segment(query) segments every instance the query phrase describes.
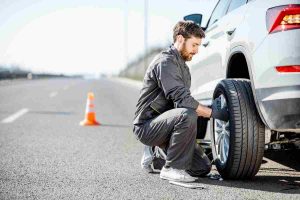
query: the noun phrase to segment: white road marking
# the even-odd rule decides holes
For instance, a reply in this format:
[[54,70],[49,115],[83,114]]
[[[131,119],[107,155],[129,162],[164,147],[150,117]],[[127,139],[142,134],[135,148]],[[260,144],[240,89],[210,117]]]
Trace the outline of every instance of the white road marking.
[[3,123],[10,123],[14,121],[18,118],[25,114],[30,110],[26,108],[24,108],[22,109],[10,116],[6,118],[1,121]]
[[49,94],[50,99],[51,98],[55,97],[58,93],[59,92],[53,92]]
[[179,182],[173,181],[169,181],[170,184],[172,184],[188,188],[194,189],[198,188],[203,189],[207,189],[202,185],[197,185],[186,183]]

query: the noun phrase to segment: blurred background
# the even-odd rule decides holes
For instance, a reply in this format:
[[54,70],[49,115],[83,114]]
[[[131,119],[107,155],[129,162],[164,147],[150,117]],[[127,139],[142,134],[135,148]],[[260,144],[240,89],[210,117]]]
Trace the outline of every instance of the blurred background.
[[0,7],[0,79],[8,79],[21,78],[32,79],[46,77],[78,77],[97,78],[105,76],[121,76],[141,80],[148,64],[158,52],[172,44],[172,30],[177,21],[182,20],[183,16],[192,13],[202,13],[204,17],[202,27],[206,24],[209,16],[217,1],[216,0],[137,0],[12,0],[1,0]]

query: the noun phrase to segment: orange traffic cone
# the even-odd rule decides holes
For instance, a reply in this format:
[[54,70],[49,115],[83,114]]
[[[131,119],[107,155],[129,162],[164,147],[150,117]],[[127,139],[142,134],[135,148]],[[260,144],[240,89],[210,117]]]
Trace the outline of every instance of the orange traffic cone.
[[94,99],[94,95],[91,91],[89,94],[88,92],[88,96],[86,108],[85,119],[82,121],[80,123],[81,126],[95,126],[100,125],[100,123],[96,121],[96,115],[94,109],[94,102],[93,104]]

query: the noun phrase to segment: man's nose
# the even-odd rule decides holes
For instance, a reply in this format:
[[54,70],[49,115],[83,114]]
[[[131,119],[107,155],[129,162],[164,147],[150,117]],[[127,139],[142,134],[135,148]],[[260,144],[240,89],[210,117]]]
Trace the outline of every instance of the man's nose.
[[199,50],[197,47],[194,51],[194,54],[197,54]]

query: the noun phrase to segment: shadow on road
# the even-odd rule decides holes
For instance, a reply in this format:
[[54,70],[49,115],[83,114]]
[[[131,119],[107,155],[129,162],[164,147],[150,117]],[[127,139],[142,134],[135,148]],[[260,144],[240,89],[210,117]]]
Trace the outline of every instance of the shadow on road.
[[293,169],[297,171],[300,171],[300,150],[286,150],[284,151],[265,151],[264,156],[267,158],[283,165]]
[[[271,151],[265,152],[265,159],[264,159],[259,172],[254,178],[253,180],[238,181],[232,180],[225,180],[221,181],[217,180],[213,180],[206,178],[200,178],[198,183],[201,183],[229,187],[240,188],[254,190],[272,192],[290,194],[300,194],[300,172],[299,174],[300,167],[300,163],[299,150],[290,150],[288,151]],[[269,162],[274,162],[275,164]],[[270,159],[269,161],[266,159]]]
[[254,190],[270,192],[278,193],[295,194],[300,194],[300,177],[295,177],[273,176],[263,176],[257,175],[253,180],[241,181],[228,180],[220,181],[216,180],[212,180],[208,178],[200,178],[198,181],[199,183],[213,185],[228,187],[239,188]]

